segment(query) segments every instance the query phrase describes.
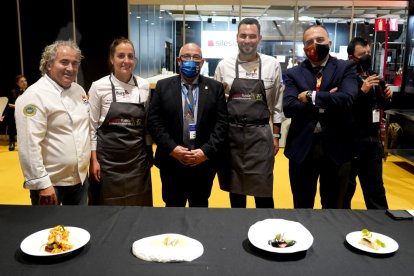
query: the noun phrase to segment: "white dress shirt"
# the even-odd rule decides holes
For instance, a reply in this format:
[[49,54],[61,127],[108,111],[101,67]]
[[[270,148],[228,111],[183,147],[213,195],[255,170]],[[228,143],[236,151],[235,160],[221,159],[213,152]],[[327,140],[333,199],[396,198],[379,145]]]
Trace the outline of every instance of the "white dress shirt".
[[[110,105],[113,101],[112,94],[112,87],[108,75],[92,83],[92,84],[88,93],[90,105],[90,120],[91,142],[91,150],[96,151],[97,141],[97,129],[102,125],[109,110]],[[116,100],[117,102],[132,103],[145,103],[146,108],[148,107],[149,95],[150,95],[149,82],[145,79],[135,76],[138,86],[136,87],[132,77],[128,83],[125,83],[119,80],[111,73],[111,79],[115,88]],[[146,137],[146,145],[151,145],[152,141],[149,137]]]
[[[282,108],[282,99],[283,85],[281,81],[281,68],[279,62],[273,57],[259,53],[262,65],[261,70],[261,77],[264,83],[267,103],[270,113],[270,123],[281,123],[284,119]],[[235,77],[235,66],[237,56],[239,55],[227,58],[219,62],[215,72],[214,79],[223,83],[227,94],[230,90],[232,84]],[[252,79],[258,79],[259,75],[259,62],[257,58],[255,61],[247,62],[239,60],[239,78]]]
[[72,83],[70,88],[64,89],[46,75],[45,75],[27,89],[24,94],[17,99],[15,112],[20,162],[25,179],[24,188],[36,190],[44,189],[50,186],[68,186],[83,183],[87,175],[90,157],[89,112],[89,104],[84,89],[76,83]]

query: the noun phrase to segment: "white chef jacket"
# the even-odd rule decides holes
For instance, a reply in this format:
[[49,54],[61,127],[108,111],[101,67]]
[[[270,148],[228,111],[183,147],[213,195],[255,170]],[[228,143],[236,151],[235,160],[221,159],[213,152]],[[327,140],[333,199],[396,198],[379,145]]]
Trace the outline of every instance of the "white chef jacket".
[[[88,93],[90,106],[91,109],[90,114],[91,149],[91,150],[96,151],[97,141],[97,129],[102,125],[109,110],[110,105],[113,101],[112,96],[112,87],[108,75],[92,83],[91,87]],[[133,103],[145,103],[145,107],[148,108],[150,95],[149,82],[145,79],[135,76],[138,86],[136,87],[132,77],[128,83],[125,83],[119,80],[112,74],[110,76],[115,88],[116,100],[118,102]],[[146,138],[146,144],[151,146],[152,142],[148,135]]]
[[[267,103],[270,113],[270,123],[281,123],[284,119],[282,101],[283,85],[281,82],[281,68],[279,62],[273,57],[259,53],[262,65],[261,70],[261,77],[264,83]],[[223,83],[227,94],[230,90],[233,81],[236,76],[235,67],[237,56],[230,57],[220,61],[216,68],[215,72],[214,79]],[[259,59],[250,62],[240,61],[239,59],[239,78],[254,79],[258,79],[259,75]]]
[[17,128],[18,150],[21,167],[25,178],[24,188],[36,190],[44,189],[50,186],[68,186],[83,183],[87,175],[90,156],[89,117],[89,104],[84,89],[76,83],[72,83],[70,88],[64,89],[45,74],[35,83],[28,88],[16,101],[15,115]]

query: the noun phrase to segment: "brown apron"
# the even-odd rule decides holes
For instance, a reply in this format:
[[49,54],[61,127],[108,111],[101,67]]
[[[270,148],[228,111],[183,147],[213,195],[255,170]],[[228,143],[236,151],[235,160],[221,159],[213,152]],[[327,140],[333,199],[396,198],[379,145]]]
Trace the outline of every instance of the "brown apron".
[[225,163],[220,169],[218,175],[221,189],[232,193],[262,197],[273,197],[273,181],[274,149],[272,133],[269,123],[270,113],[267,104],[264,84],[261,78],[261,61],[259,56],[259,79],[245,79],[239,78],[238,65],[238,60],[236,60],[236,76],[231,87],[227,104],[229,116],[229,130],[228,134],[229,146]]
[[[108,205],[129,205],[152,206],[152,193],[150,169],[150,162],[151,158],[147,153],[145,141],[145,127],[146,113],[144,103],[122,103],[116,102],[115,88],[110,78],[111,83],[113,100],[104,121],[97,131],[97,158],[100,164],[101,172],[101,180],[98,184],[100,189],[99,196],[99,204]],[[135,85],[137,86],[137,80],[134,78]]]

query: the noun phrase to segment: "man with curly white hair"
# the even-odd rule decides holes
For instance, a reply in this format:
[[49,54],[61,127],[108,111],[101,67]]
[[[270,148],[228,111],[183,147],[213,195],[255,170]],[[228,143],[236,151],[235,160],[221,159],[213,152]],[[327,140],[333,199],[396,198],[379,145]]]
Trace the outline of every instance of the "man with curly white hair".
[[30,86],[22,96],[17,99],[15,111],[16,123],[18,132],[19,158],[24,177],[24,188],[30,189],[30,196],[33,205],[86,205],[88,188],[87,173],[90,156],[89,115],[89,105],[85,91],[80,85],[75,82],[82,57],[81,51],[74,41],[57,41],[45,47],[40,62],[40,69],[42,76],[37,82]]

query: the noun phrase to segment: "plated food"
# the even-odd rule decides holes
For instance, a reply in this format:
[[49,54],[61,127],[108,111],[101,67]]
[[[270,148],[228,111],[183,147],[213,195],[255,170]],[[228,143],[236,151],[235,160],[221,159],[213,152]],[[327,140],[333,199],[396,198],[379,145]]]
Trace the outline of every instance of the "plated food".
[[352,232],[346,235],[346,240],[349,244],[355,248],[365,252],[377,254],[389,254],[394,252],[398,250],[399,246],[397,242],[393,239],[385,235],[379,233],[373,232],[367,229]]
[[56,227],[41,230],[30,235],[23,240],[20,245],[21,250],[26,254],[33,256],[50,257],[64,255],[79,249],[89,242],[90,238],[89,232],[81,228],[70,226],[57,225]]
[[359,243],[375,250],[379,250],[381,248],[385,248],[386,246],[384,242],[377,238],[373,238],[373,236],[371,232],[367,229],[363,229],[361,232],[362,237]]
[[280,253],[293,253],[308,250],[312,245],[314,239],[312,235],[303,225],[298,222],[281,219],[265,219],[267,220],[258,221],[249,228],[248,235],[249,240],[252,245],[258,248],[269,252]]
[[274,247],[281,248],[290,247],[288,246],[292,246],[297,242],[294,240],[288,240],[284,238],[285,233],[278,233],[275,238],[268,241],[268,243]]
[[69,240],[69,230],[65,229],[64,225],[58,225],[53,228],[50,231],[47,242],[45,245],[45,251],[50,253],[52,254],[61,253],[69,250],[73,248],[74,246]]
[[185,261],[189,262],[201,256],[204,251],[204,247],[199,241],[183,235],[171,233],[170,233],[147,237],[136,241],[132,244],[132,252],[136,257],[146,261],[157,262],[181,262]]

